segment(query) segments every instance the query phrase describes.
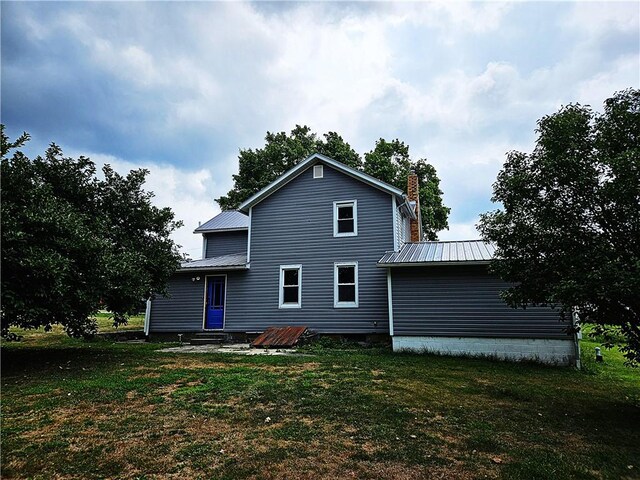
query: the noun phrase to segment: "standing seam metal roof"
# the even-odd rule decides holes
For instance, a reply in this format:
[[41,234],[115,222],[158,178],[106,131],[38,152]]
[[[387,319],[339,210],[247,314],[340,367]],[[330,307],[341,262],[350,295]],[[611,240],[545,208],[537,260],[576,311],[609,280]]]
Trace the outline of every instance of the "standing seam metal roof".
[[248,229],[249,223],[249,217],[243,213],[238,211],[230,210],[228,211],[223,211],[194,230],[194,233],[201,233],[217,231],[239,230]]
[[240,252],[242,253],[231,254],[215,257],[185,262],[181,262],[180,270],[186,271],[184,270],[221,269],[242,269],[246,268],[247,260],[247,256],[246,252]]
[[382,258],[378,261],[378,266],[389,266],[427,264],[450,263],[485,263],[490,261],[493,257],[495,250],[495,246],[491,243],[480,240],[467,240],[465,241],[437,241],[406,243],[401,247],[399,251],[386,252]]

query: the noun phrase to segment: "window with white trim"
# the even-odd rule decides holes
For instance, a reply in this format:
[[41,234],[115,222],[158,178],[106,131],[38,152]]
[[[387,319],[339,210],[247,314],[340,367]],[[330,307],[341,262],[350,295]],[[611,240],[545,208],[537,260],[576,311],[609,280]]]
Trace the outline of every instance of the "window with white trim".
[[334,306],[337,308],[358,308],[358,266],[357,262],[342,262],[340,263],[335,263],[334,282]]
[[281,265],[280,268],[279,304],[279,308],[301,308],[301,303],[302,265]]
[[313,168],[313,178],[315,179],[319,178],[323,178],[323,165],[315,165]]
[[345,236],[357,236],[357,203],[356,199],[351,201],[346,201],[334,202],[334,237]]

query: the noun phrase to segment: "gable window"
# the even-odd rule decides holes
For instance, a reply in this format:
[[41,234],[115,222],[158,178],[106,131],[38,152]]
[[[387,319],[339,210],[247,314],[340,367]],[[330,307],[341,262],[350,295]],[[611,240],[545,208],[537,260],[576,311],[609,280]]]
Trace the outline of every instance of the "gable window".
[[302,265],[281,265],[280,270],[279,307],[280,308],[301,308],[301,275]]
[[334,237],[343,236],[357,236],[357,200],[349,201],[334,202]]
[[313,177],[314,179],[319,178],[323,178],[323,165],[315,165],[313,168]]
[[342,262],[340,263],[335,263],[334,282],[334,307],[339,308],[358,308],[358,266],[357,262]]

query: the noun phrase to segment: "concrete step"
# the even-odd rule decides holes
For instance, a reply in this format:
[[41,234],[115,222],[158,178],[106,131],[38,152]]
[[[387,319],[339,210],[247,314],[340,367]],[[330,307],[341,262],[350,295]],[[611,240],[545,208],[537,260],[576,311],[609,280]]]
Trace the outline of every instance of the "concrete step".
[[221,344],[227,340],[227,334],[222,332],[202,332],[197,334],[191,338],[190,343],[192,345]]
[[221,338],[197,338],[195,337],[190,340],[190,344],[193,345],[197,345],[222,344],[225,340]]

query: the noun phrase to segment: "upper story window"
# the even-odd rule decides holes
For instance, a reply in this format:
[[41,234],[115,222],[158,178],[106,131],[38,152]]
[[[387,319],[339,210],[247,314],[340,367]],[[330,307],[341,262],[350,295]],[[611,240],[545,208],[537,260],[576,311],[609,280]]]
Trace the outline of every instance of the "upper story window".
[[357,203],[356,199],[351,201],[346,201],[334,202],[334,237],[343,236],[356,236],[358,231],[357,226]]
[[302,265],[281,265],[280,270],[279,307],[280,308],[301,308],[301,275]]
[[358,308],[358,266],[357,262],[341,262],[334,264],[334,307],[339,308]]
[[314,179],[319,178],[323,178],[323,165],[315,165],[313,168],[313,177]]

